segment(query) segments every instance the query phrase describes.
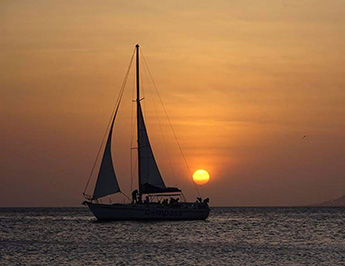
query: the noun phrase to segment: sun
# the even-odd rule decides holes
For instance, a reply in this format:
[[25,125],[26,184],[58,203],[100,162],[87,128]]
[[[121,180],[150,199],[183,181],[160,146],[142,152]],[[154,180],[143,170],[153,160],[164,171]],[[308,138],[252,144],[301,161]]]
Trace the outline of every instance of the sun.
[[201,185],[203,185],[209,182],[210,178],[209,174],[206,170],[200,169],[198,170],[196,170],[193,175],[193,180],[196,184]]

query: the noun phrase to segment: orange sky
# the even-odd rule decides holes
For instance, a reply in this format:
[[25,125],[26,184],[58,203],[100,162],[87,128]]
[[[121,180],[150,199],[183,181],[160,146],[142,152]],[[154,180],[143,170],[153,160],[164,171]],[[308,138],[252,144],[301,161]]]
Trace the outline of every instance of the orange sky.
[[[0,1],[0,119],[1,123],[0,140],[0,206],[78,206],[82,200],[82,193],[122,82],[134,45],[140,43],[149,66],[192,170],[203,168],[210,172],[211,181],[200,189],[202,195],[210,197],[212,205],[232,206],[255,205],[288,205],[309,204],[345,195],[345,85],[345,28],[345,1],[78,1]],[[161,170],[168,185],[178,184],[184,191],[188,199],[194,200],[196,194],[166,120],[161,117],[162,127],[176,172],[173,177],[153,107],[154,92],[149,83],[144,83],[145,111],[149,133]],[[129,139],[124,140],[130,131],[131,95],[134,83],[132,72],[124,98],[114,142],[114,162],[122,189],[129,194]],[[309,137],[302,141],[304,134]]]

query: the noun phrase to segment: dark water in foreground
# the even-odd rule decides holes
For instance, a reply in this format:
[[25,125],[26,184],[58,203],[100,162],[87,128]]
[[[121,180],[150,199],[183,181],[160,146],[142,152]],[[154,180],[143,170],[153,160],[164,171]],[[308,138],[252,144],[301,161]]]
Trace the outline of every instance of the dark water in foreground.
[[93,265],[97,264],[108,265],[270,265],[345,265],[345,208],[213,208],[209,220],[203,221],[160,222],[119,222],[97,223],[87,208],[1,208],[0,213],[0,265],[40,265],[44,264]]

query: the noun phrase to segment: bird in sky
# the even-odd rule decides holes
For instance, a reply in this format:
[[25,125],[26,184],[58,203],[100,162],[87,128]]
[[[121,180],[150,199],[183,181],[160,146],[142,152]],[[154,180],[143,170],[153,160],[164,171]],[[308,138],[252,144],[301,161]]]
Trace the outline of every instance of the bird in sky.
[[302,138],[303,141],[307,136],[308,138],[308,135],[304,135]]

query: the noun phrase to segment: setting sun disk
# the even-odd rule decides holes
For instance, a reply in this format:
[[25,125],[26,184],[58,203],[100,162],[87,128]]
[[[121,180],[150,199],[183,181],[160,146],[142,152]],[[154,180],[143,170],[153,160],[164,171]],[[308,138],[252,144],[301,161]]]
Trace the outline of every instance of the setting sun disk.
[[203,185],[209,182],[210,178],[209,174],[206,170],[200,169],[198,170],[196,170],[193,175],[193,180],[196,184],[201,185]]

